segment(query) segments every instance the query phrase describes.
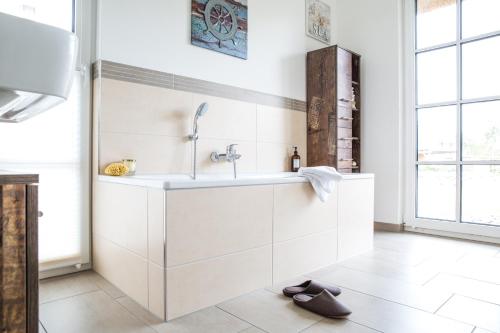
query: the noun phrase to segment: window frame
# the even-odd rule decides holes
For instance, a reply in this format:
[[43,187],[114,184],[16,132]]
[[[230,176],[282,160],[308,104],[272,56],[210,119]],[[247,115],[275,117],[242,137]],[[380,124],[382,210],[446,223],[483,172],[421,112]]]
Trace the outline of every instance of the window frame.
[[[481,98],[463,99],[462,88],[462,46],[466,44],[500,36],[500,31],[491,32],[472,37],[462,38],[462,0],[457,0],[457,22],[456,37],[454,41],[423,48],[417,48],[417,31],[416,27],[417,15],[417,0],[404,0],[403,12],[404,24],[403,50],[405,112],[404,123],[406,151],[404,157],[405,196],[404,201],[404,219],[407,229],[413,230],[418,229],[434,230],[444,232],[463,233],[496,238],[500,238],[500,227],[486,224],[462,221],[462,165],[500,165],[500,161],[462,161],[462,106],[467,104],[496,101],[500,101],[500,95]],[[417,71],[417,55],[426,52],[443,49],[448,47],[456,47],[457,56],[457,97],[455,101],[451,101],[418,105],[416,97],[417,93],[416,75]],[[418,139],[417,135],[418,117],[418,110],[423,109],[443,106],[455,106],[457,114],[456,120],[457,124],[456,142],[457,146],[456,157],[454,161],[418,161]],[[456,219],[452,221],[417,217],[418,197],[418,174],[417,170],[419,165],[451,165],[456,167],[456,200],[455,215]]]

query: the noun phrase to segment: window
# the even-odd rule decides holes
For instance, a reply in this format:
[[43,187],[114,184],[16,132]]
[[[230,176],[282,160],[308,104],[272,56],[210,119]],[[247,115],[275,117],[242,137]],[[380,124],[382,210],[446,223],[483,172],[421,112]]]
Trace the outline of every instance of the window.
[[500,19],[500,0],[416,0],[415,43],[415,86],[416,152],[415,156],[416,186],[416,204],[415,215],[417,219],[453,221],[457,222],[500,226],[500,206],[498,202],[500,194]]
[[[39,195],[39,209],[44,215],[39,220],[39,254],[41,271],[78,264],[84,264],[89,262],[88,232],[89,228],[89,144],[90,136],[88,99],[89,95],[88,80],[85,72],[77,69],[74,74],[73,88],[69,100],[50,110],[19,124],[0,123],[0,169],[32,172],[40,174]],[[74,32],[74,0],[45,1],[35,0],[1,0],[0,11]],[[80,49],[86,49],[85,45],[80,44]]]

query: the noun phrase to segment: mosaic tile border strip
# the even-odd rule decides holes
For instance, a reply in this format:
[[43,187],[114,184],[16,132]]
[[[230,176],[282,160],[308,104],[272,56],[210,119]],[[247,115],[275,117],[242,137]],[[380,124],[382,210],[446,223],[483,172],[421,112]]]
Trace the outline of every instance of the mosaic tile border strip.
[[306,102],[294,99],[264,93],[237,87],[182,76],[173,74],[126,65],[103,60],[98,60],[93,66],[93,79],[106,78],[172,89],[231,99],[264,105],[283,108],[297,111],[306,112]]

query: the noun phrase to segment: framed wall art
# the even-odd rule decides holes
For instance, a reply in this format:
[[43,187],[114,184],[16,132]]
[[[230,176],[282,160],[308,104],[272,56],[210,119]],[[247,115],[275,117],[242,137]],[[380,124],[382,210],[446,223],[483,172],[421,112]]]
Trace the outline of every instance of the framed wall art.
[[310,36],[327,44],[330,45],[331,41],[331,9],[329,5],[324,2],[320,0],[306,0],[306,33]]
[[194,45],[226,54],[243,59],[247,59],[248,39],[248,5],[247,0],[192,0],[191,24],[192,22],[191,43]]

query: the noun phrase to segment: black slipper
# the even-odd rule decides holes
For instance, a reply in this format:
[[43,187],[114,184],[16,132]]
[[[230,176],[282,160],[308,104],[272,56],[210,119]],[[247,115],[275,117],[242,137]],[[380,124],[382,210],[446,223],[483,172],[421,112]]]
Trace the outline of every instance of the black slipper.
[[328,290],[325,290],[319,294],[315,295],[302,294],[298,294],[293,297],[293,300],[295,304],[305,309],[320,315],[330,318],[339,319],[344,318],[350,315],[351,311],[337,300]]
[[336,296],[340,295],[341,291],[339,287],[323,284],[315,281],[309,280],[299,285],[287,287],[283,289],[283,294],[288,297],[292,297],[297,294],[302,294],[302,293],[315,295],[320,293],[324,290],[328,290],[332,295]]

